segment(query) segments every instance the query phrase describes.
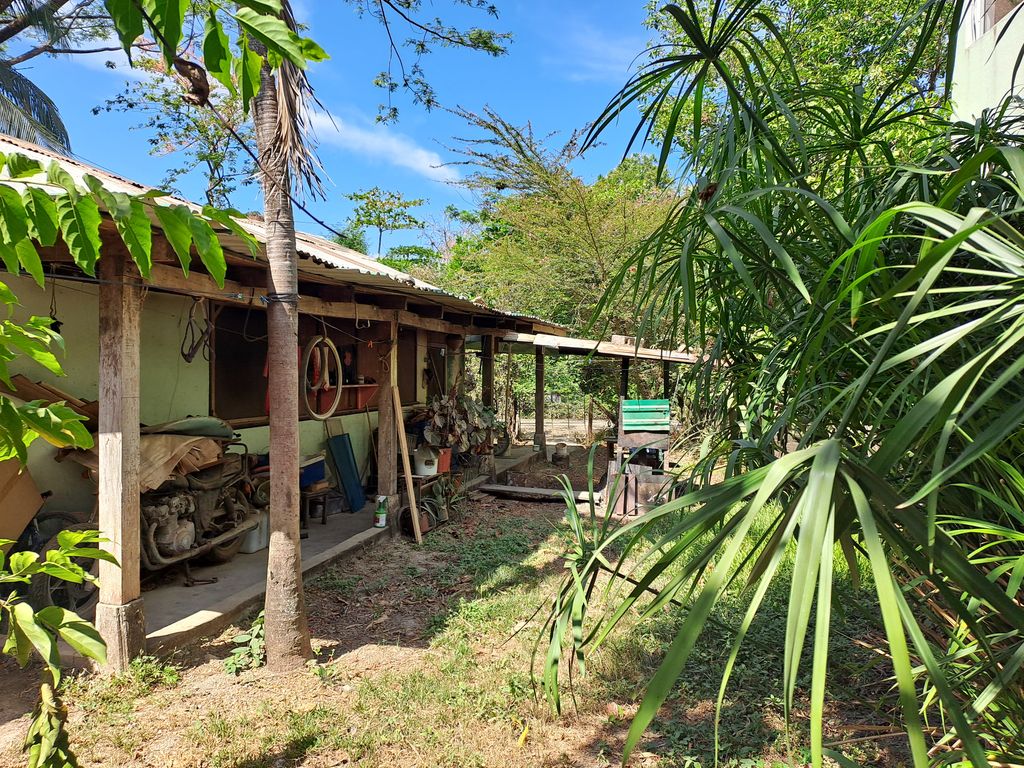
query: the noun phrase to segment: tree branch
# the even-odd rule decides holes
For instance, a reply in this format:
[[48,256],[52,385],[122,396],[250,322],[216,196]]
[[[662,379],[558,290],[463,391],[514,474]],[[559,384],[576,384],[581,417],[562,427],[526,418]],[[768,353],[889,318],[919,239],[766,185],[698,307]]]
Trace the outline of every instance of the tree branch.
[[23,14],[17,17],[10,23],[0,30],[0,44],[4,43],[22,32],[31,25],[35,16],[45,11],[50,12],[55,12],[71,0],[51,0],[42,8],[38,9],[33,13],[29,13]]

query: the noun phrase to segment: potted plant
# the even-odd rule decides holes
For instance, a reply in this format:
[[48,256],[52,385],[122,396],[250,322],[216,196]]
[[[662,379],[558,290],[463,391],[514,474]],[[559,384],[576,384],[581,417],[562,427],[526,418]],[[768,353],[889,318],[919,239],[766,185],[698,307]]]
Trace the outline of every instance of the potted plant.
[[431,496],[426,500],[430,502],[429,506],[439,523],[448,522],[452,516],[457,515],[461,512],[466,496],[454,478],[450,477],[442,477],[433,484]]
[[451,454],[484,453],[490,451],[492,430],[497,422],[496,413],[491,409],[466,396],[460,394],[457,387],[453,387],[445,396],[435,397],[431,402],[425,415],[426,422],[423,432],[425,442],[439,451],[438,472],[448,471],[451,466]]

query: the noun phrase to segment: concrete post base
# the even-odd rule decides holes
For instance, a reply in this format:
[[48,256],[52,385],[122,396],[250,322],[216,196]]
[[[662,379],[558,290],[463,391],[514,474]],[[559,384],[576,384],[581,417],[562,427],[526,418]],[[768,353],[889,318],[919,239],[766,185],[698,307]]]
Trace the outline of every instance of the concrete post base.
[[123,605],[112,605],[101,602],[97,604],[96,611],[95,624],[107,647],[107,664],[106,671],[116,674],[127,670],[132,660],[144,652],[146,643],[145,617],[143,607],[143,601],[141,597]]

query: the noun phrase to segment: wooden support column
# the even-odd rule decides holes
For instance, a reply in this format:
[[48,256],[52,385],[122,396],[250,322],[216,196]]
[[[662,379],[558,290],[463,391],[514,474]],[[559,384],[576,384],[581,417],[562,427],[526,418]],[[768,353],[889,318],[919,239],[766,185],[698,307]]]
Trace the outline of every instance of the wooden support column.
[[495,358],[495,337],[485,334],[482,338],[481,369],[482,374],[481,397],[483,405],[494,408],[495,402]]
[[535,423],[534,444],[540,447],[540,451],[546,451],[546,440],[544,419],[545,397],[544,369],[545,364],[543,347],[536,347],[535,352]]
[[620,387],[619,392],[620,398],[628,399],[629,388],[630,358],[622,356],[621,361]]
[[670,399],[672,387],[671,386],[671,374],[670,363],[666,361],[662,361],[663,395],[664,399]]
[[416,331],[416,402],[421,403],[426,403],[428,399],[427,392],[427,382],[425,374],[429,369],[429,348],[428,333],[425,329],[418,328]]
[[140,587],[139,372],[141,286],[133,267],[120,252],[105,253],[99,262],[99,419],[98,452],[99,456],[98,529],[108,541],[102,546],[115,556],[120,565],[99,561],[100,598],[96,611],[96,625],[107,646],[108,668],[115,673],[126,671],[131,661],[145,650],[145,622]]
[[456,334],[449,334],[446,338],[446,346],[447,350],[446,361],[447,378],[449,390],[455,384],[457,384],[459,394],[464,394],[465,388],[465,348],[464,337]]
[[402,427],[398,425],[392,400],[394,389],[398,383],[398,323],[397,316],[388,324],[390,343],[388,354],[380,358],[378,372],[378,432],[377,457],[378,495],[393,497],[397,495],[398,489],[397,480],[398,434],[397,430]]

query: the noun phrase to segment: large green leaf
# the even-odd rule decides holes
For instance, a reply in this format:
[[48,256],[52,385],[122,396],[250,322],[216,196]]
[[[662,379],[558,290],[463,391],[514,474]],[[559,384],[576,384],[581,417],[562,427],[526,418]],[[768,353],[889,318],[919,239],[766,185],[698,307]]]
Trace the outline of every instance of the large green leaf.
[[290,29],[282,19],[261,13],[244,6],[235,10],[234,17],[243,31],[262,43],[268,51],[288,59],[297,67],[303,68],[307,67],[306,58],[307,53],[298,35]]
[[131,49],[136,40],[144,34],[144,23],[138,0],[104,0],[105,7],[113,22],[120,41],[131,62]]
[[181,39],[185,16],[191,4],[185,0],[141,0],[142,7],[152,24],[152,29],[161,48],[167,67],[171,68]]
[[163,206],[158,205],[153,208],[164,234],[178,258],[186,276],[188,275],[191,259],[191,250],[193,238],[191,221],[193,217],[192,212],[186,207],[181,205]]
[[89,276],[95,276],[95,266],[99,258],[101,245],[100,232],[101,217],[98,205],[91,197],[64,193],[56,196],[55,203],[60,228],[63,238],[76,264]]
[[24,205],[28,218],[28,232],[42,247],[50,247],[55,244],[59,229],[58,216],[54,200],[46,191],[37,186],[30,185],[22,193]]
[[236,87],[232,73],[232,58],[230,48],[230,42],[216,15],[215,10],[211,8],[206,20],[204,32],[203,47],[203,62],[207,71],[212,75],[232,93],[236,93]]
[[190,220],[190,227],[195,245],[200,258],[210,274],[220,287],[223,287],[226,271],[226,263],[222,247],[209,223],[204,219],[194,215]]

